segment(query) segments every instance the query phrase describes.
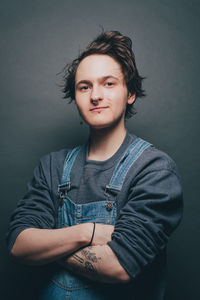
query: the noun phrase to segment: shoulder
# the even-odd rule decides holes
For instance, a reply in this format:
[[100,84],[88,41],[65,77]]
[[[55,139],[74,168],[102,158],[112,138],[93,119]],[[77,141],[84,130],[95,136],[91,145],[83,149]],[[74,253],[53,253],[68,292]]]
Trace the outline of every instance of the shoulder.
[[[152,145],[150,141],[146,141],[151,144],[147,149],[145,149],[134,164],[134,170],[137,174],[141,174],[143,175],[150,172],[158,172],[167,171],[176,174],[179,178],[179,173],[175,162],[168,154]],[[133,141],[136,137],[134,135],[130,135],[133,137]]]
[[63,169],[64,161],[69,150],[70,149],[62,149],[58,151],[51,152],[42,156],[39,161],[39,165],[35,168],[35,172],[39,172],[41,176],[45,178],[46,181],[50,184],[52,183],[52,179],[54,179],[58,180],[61,178]]
[[53,164],[58,166],[63,165],[63,164],[68,151],[70,150],[68,149],[60,149],[62,150],[51,152],[49,153],[44,155],[40,158],[40,162],[44,167]]
[[158,149],[153,145],[152,145],[144,151],[144,155],[141,157],[143,162],[148,169],[151,169],[152,167],[152,171],[157,170],[167,170],[178,174],[178,172],[177,167],[175,162],[168,154],[163,151]]

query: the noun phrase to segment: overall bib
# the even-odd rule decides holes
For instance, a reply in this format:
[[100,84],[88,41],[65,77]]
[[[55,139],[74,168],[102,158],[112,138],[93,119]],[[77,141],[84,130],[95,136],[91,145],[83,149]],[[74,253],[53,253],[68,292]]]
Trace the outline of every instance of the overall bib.
[[[117,195],[121,190],[126,176],[130,168],[144,150],[148,148],[151,144],[139,138],[137,138],[127,149],[119,160],[109,183],[105,188],[105,201],[94,202],[83,204],[75,204],[68,196],[68,192],[70,188],[70,173],[77,156],[82,147],[77,147],[69,151],[65,159],[63,173],[61,183],[58,187],[60,199],[60,204],[58,210],[58,228],[73,226],[81,223],[92,222],[114,225],[117,214],[117,210],[116,199]],[[66,299],[72,300],[77,299],[86,300],[93,300],[112,299],[111,294],[116,299],[112,293],[116,293],[116,285],[100,283],[96,283],[88,279],[72,273],[61,267],[60,267],[59,271],[55,274],[51,280],[51,282],[45,291],[41,299],[45,300]]]

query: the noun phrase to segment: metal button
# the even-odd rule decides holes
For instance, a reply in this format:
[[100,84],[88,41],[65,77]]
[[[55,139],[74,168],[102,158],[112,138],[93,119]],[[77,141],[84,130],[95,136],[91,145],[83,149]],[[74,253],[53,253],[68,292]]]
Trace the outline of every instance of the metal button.
[[108,202],[106,205],[106,209],[109,211],[111,211],[113,206],[111,202]]

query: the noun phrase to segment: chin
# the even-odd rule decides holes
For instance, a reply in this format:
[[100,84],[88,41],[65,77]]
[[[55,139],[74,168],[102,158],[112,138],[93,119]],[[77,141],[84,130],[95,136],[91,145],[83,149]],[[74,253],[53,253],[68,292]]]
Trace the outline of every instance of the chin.
[[85,118],[85,121],[91,129],[99,130],[101,129],[112,128],[119,125],[123,120],[123,116],[119,116],[119,117],[114,119],[112,118],[108,118],[106,119],[105,117],[101,119],[99,118],[100,119],[86,120]]
[[90,124],[88,124],[91,129],[99,130],[104,129],[109,129],[109,128],[111,129],[118,125],[118,121],[116,120],[117,121],[107,122],[101,122]]
[[90,125],[88,126],[92,129],[99,130],[111,127],[109,125],[101,124],[94,124],[96,125],[92,124],[94,125]]

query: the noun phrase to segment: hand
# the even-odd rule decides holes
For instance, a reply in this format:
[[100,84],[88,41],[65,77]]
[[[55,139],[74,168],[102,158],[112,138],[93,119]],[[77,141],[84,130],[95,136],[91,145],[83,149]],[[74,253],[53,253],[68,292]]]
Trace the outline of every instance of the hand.
[[111,241],[111,237],[112,233],[114,230],[114,226],[110,225],[108,225],[96,223],[95,231],[94,233],[94,237],[91,246],[102,245],[108,244],[106,243],[109,241]]

